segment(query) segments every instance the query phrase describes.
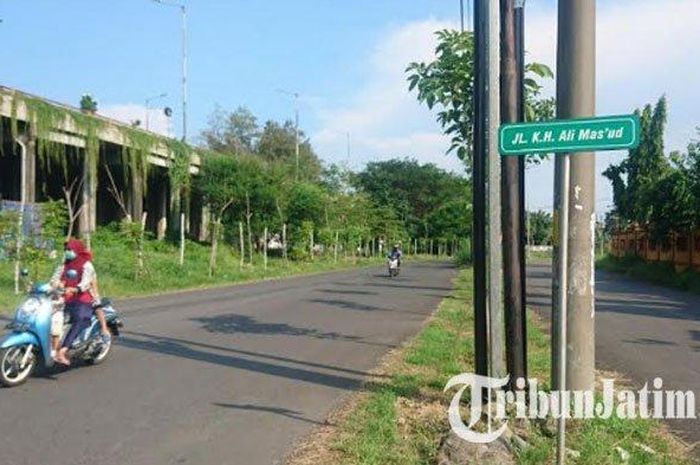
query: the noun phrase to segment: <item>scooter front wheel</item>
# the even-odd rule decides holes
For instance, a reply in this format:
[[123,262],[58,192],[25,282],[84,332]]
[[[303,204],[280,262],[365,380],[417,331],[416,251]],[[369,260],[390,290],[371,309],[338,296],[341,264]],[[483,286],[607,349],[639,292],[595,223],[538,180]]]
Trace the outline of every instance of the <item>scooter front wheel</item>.
[[[31,345],[26,344],[0,349],[0,384],[6,387],[14,387],[23,384],[31,375],[36,365],[37,360],[32,350]],[[31,351],[27,357],[27,350]]]

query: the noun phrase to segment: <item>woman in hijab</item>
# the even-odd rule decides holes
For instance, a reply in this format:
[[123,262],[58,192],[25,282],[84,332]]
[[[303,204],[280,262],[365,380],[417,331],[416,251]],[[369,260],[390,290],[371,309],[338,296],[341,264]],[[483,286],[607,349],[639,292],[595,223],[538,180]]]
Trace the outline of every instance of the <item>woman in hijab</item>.
[[92,261],[92,254],[87,250],[82,242],[76,239],[70,239],[65,243],[64,252],[64,262],[55,272],[52,282],[60,283],[65,289],[65,309],[71,317],[72,325],[55,357],[55,362],[69,366],[70,362],[66,353],[80,333],[90,325],[93,310],[92,303],[97,297],[95,290],[96,274]]

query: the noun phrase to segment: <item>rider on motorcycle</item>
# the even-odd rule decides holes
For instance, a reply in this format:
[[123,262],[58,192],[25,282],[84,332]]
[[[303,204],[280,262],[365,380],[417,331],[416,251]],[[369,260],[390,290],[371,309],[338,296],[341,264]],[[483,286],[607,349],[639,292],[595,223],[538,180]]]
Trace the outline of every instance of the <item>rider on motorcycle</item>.
[[[96,273],[92,261],[92,254],[87,250],[82,242],[76,239],[70,239],[65,243],[64,252],[64,263],[57,268],[52,278],[51,283],[54,288],[63,287],[65,291],[65,310],[70,314],[72,323],[71,327],[55,357],[55,362],[69,366],[70,362],[67,356],[67,352],[78,335],[90,325],[93,309],[92,302],[98,299],[96,284]],[[102,312],[98,310],[96,313],[101,325],[101,331],[105,339],[111,335]],[[52,336],[56,339],[56,335],[52,328]]]
[[398,260],[398,265],[400,266],[401,265],[401,261],[402,253],[399,244],[394,244],[392,250],[389,255],[389,258],[393,260],[395,259]]

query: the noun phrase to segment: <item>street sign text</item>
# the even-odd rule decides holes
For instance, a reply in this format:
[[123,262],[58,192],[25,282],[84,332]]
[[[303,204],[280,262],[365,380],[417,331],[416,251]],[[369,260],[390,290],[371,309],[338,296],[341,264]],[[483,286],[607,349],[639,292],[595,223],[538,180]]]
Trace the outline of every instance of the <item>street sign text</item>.
[[520,155],[536,153],[563,152],[582,152],[606,150],[631,149],[639,145],[639,118],[635,115],[626,115],[584,119],[562,120],[528,123],[509,124],[501,126],[499,136],[499,147],[502,155]]

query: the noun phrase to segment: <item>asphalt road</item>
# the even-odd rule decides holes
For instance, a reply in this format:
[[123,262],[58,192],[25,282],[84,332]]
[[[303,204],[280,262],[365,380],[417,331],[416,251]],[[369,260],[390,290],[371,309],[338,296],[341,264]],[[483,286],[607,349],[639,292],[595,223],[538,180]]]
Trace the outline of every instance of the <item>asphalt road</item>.
[[23,387],[0,390],[0,465],[244,464],[249,465],[278,463],[299,439],[324,420],[327,414],[346,394],[358,388],[366,374],[383,354],[416,333],[450,289],[455,270],[446,263],[408,263],[398,278],[389,279],[381,268],[348,271],[211,290],[115,302],[125,316],[125,330],[109,360],[101,366],[80,368],[32,379]]
[[[639,387],[648,382],[651,389],[653,379],[660,376],[663,380],[663,389],[690,390],[695,392],[697,402],[696,411],[700,406],[700,296],[678,291],[627,278],[619,274],[596,270],[596,366],[600,368],[617,371]],[[549,318],[551,307],[551,273],[549,264],[528,266],[528,303]],[[668,422],[671,428],[690,443],[700,442],[700,420],[677,420]]]

